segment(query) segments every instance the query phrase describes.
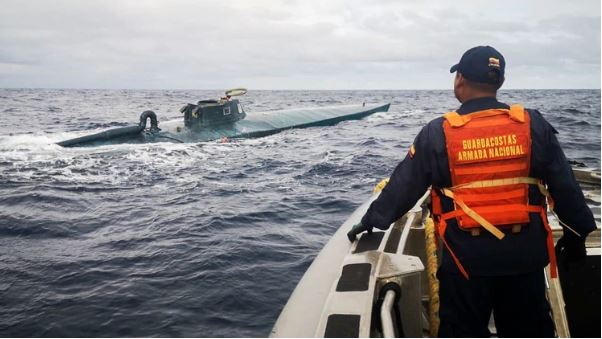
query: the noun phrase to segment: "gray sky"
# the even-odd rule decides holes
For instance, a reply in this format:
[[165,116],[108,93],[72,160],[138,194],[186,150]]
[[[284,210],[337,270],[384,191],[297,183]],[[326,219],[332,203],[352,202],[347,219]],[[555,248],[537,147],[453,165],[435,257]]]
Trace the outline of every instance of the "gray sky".
[[466,49],[478,45],[493,45],[505,56],[507,63],[505,88],[600,88],[600,0],[584,1],[510,1],[429,1],[421,0],[375,1],[325,0],[279,1],[105,0],[65,0],[0,0],[0,87],[199,89],[219,89],[242,86],[256,89],[452,89],[452,76],[448,71]]

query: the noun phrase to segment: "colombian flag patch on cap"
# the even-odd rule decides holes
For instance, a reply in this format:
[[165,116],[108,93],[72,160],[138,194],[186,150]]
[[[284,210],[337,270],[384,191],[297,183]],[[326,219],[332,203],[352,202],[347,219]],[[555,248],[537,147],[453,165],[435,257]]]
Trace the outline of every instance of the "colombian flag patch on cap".
[[500,63],[499,59],[492,57],[490,57],[488,66],[491,67],[500,68]]
[[409,152],[408,152],[411,159],[413,158],[416,152],[415,149],[414,145],[412,144],[409,150]]

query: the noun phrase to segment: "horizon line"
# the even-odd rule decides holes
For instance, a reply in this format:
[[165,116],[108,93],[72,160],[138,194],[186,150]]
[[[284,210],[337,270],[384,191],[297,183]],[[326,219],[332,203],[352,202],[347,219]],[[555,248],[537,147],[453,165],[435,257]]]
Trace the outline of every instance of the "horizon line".
[[[196,90],[203,91],[221,91],[225,89],[221,88],[140,88],[136,87],[128,88],[120,88],[100,87],[96,88],[92,87],[0,87],[0,89],[25,89],[34,90],[38,89],[43,90],[136,90],[159,91],[171,90],[178,91],[192,91]],[[453,88],[417,88],[413,89],[409,88],[383,89],[303,89],[293,89],[289,88],[281,89],[259,88],[257,89],[251,89],[251,91],[453,91]],[[586,87],[582,88],[505,88],[497,91],[518,90],[601,90],[601,88],[589,88]]]

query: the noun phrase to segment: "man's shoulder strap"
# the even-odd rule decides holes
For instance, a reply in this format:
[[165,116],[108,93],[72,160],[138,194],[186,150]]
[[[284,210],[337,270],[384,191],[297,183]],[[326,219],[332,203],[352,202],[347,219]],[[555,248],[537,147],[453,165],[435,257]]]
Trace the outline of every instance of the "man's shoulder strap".
[[475,112],[467,114],[461,115],[455,111],[452,111],[444,114],[445,120],[453,127],[459,127],[463,126],[473,119],[478,118],[492,116],[502,114],[508,114],[511,119],[521,123],[525,123],[525,117],[526,111],[523,106],[519,104],[511,105],[509,109],[489,109]]

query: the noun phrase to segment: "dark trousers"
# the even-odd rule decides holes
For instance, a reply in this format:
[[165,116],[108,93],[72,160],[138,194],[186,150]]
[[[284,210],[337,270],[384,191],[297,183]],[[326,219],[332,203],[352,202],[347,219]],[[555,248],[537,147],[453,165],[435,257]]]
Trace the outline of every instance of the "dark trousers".
[[437,275],[440,282],[440,320],[439,337],[491,337],[488,325],[492,311],[494,319],[498,337],[553,337],[555,333],[550,311],[550,307],[545,295],[546,290],[543,270],[531,273],[511,276],[481,277],[470,277],[469,281],[459,274],[447,273],[440,270]]

